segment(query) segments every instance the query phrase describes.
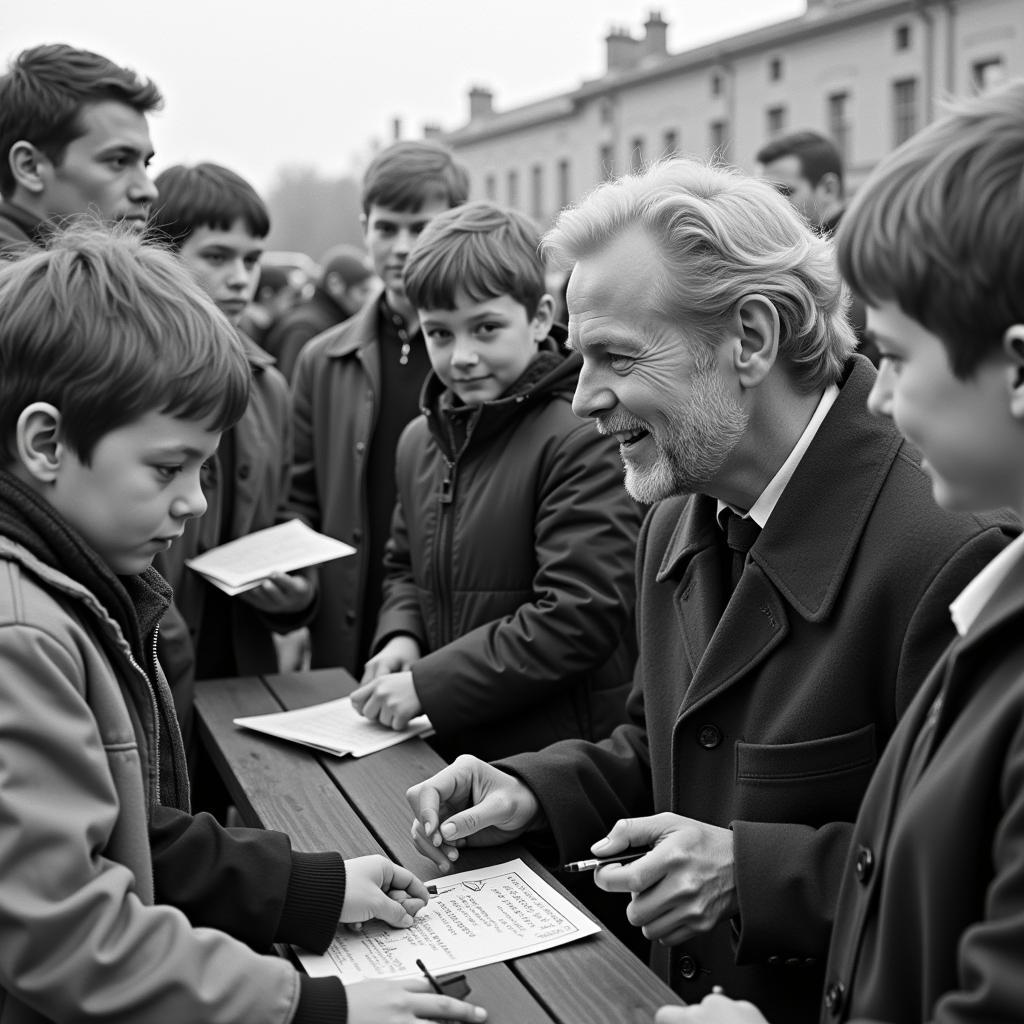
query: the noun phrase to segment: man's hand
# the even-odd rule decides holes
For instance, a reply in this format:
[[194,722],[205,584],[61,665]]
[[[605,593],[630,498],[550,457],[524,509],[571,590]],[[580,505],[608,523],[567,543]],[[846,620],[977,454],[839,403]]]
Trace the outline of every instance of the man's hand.
[[375,918],[395,927],[408,927],[412,925],[414,916],[427,903],[429,896],[425,885],[408,870],[380,855],[373,855],[346,860],[346,890],[340,920],[344,924],[361,923]]
[[736,1001],[720,994],[710,994],[704,998],[700,1004],[685,1006],[665,1006],[656,1011],[655,1024],[769,1024],[754,1004],[744,1001]]
[[542,810],[533,792],[521,781],[470,755],[462,755],[433,777],[408,789],[407,796],[415,816],[411,832],[417,848],[443,872],[449,871],[461,845],[487,846],[505,843],[540,824]]
[[402,634],[391,638],[377,654],[366,662],[360,682],[365,684],[381,676],[409,670],[420,657],[421,653],[418,641],[413,636]]
[[481,1007],[450,997],[433,993],[426,979],[414,979],[406,981],[368,981],[345,986],[348,1008],[348,1024],[415,1024],[424,1020],[444,1020],[478,1022],[486,1020],[486,1011]]
[[627,911],[627,919],[641,929],[647,938],[672,947],[712,928],[720,921],[736,913],[738,909],[735,887],[732,831],[673,814],[663,813],[655,816],[618,821],[607,837],[591,846],[595,856],[608,857],[632,847],[649,845],[654,847],[650,853],[626,865],[608,865],[595,871],[595,884],[608,891],[631,892],[633,896]]
[[309,577],[300,573],[290,574],[275,572],[258,586],[238,595],[239,599],[268,614],[288,614],[300,612],[311,604],[315,594],[315,588]]
[[411,672],[406,671],[380,676],[362,685],[350,694],[353,707],[365,717],[374,720],[397,731],[405,728],[411,719],[420,714],[422,710]]

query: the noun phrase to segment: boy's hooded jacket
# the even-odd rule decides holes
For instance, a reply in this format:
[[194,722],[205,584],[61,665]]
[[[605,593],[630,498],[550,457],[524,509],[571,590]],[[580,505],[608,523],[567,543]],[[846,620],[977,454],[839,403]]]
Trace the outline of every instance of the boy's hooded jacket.
[[634,556],[641,511],[624,490],[618,446],[570,410],[582,359],[577,353],[565,355],[550,338],[519,380],[500,398],[474,408],[456,405],[436,374],[429,375],[423,388],[422,413],[402,434],[396,456],[398,498],[386,558],[388,576],[373,649],[398,633],[416,637],[423,655],[412,670],[416,691],[446,756],[469,752],[485,758],[536,748],[566,737],[600,738],[621,721],[634,658]]
[[344,992],[320,990],[318,980],[301,979],[287,961],[254,953],[278,940],[326,945],[334,931],[344,894],[344,866],[339,856],[292,853],[286,836],[254,830],[223,830],[209,816],[189,816],[187,780],[169,692],[155,659],[153,628],[167,605],[168,589],[155,571],[118,580],[46,503],[8,473],[0,471],[0,980],[0,1024],[34,1024],[50,1020],[171,1023],[208,1021],[291,1022],[326,997],[343,1021]]

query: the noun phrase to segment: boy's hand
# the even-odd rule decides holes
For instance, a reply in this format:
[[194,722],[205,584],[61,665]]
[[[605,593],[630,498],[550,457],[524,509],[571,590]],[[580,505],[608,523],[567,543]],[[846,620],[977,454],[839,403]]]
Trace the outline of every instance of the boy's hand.
[[714,993],[705,997],[700,1004],[685,1006],[665,1006],[656,1011],[655,1024],[768,1024],[765,1018],[755,1006],[749,1002],[733,1000],[723,995]]
[[364,716],[396,730],[403,730],[411,719],[422,712],[422,706],[417,695],[411,672],[405,671],[378,677],[362,685],[351,694],[352,705]]
[[413,1024],[425,1020],[444,1020],[478,1022],[486,1020],[487,1014],[483,1008],[451,997],[433,993],[426,979],[413,979],[401,982],[373,980],[346,986],[349,1024]]
[[421,653],[418,641],[412,636],[403,634],[394,637],[373,657],[366,662],[361,679],[361,684],[367,683],[381,676],[409,670],[419,658]]
[[489,846],[509,842],[541,822],[542,812],[534,793],[518,779],[473,756],[461,755],[451,764],[432,777],[408,789],[407,797],[415,816],[411,832],[417,848],[443,872],[451,871],[451,861],[458,859],[458,847],[465,845]]
[[732,831],[666,812],[652,816],[619,820],[606,838],[591,847],[595,856],[610,856],[632,847],[653,846],[649,853],[631,863],[598,867],[594,877],[595,885],[607,891],[630,892],[633,896],[626,913],[629,922],[641,928],[645,937],[669,946],[680,944],[696,934],[705,932],[738,911],[735,880]]
[[310,578],[300,573],[290,574],[275,572],[258,586],[239,595],[239,599],[268,614],[285,614],[301,612],[312,602],[316,590]]
[[360,923],[377,919],[395,927],[411,927],[416,913],[426,905],[429,897],[425,885],[407,869],[378,854],[346,860],[346,890],[340,920],[344,924]]

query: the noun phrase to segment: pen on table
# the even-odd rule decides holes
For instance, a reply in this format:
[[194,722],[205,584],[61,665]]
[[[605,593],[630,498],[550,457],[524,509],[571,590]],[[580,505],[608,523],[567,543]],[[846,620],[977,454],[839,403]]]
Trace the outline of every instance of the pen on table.
[[629,848],[619,854],[602,857],[596,857],[564,864],[557,869],[562,872],[576,873],[594,870],[603,865],[627,863],[640,858],[650,852],[652,847]]

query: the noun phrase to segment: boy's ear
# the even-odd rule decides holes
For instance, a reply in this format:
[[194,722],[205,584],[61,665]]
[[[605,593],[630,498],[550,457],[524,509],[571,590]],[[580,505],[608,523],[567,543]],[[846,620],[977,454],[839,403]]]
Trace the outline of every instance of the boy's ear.
[[8,153],[8,161],[17,187],[32,195],[39,195],[45,189],[45,182],[43,176],[40,172],[40,164],[47,159],[31,142],[20,140],[13,144]]
[[536,312],[531,323],[534,341],[539,344],[547,338],[554,323],[555,307],[554,297],[546,293],[539,300]]
[[1024,419],[1024,324],[1013,324],[1003,334],[1003,351],[1008,361],[1010,410],[1012,415],[1020,419]]
[[16,426],[16,447],[18,459],[33,481],[45,484],[51,483],[59,472],[65,449],[60,439],[61,413],[51,403],[35,402],[24,408],[18,418]]

